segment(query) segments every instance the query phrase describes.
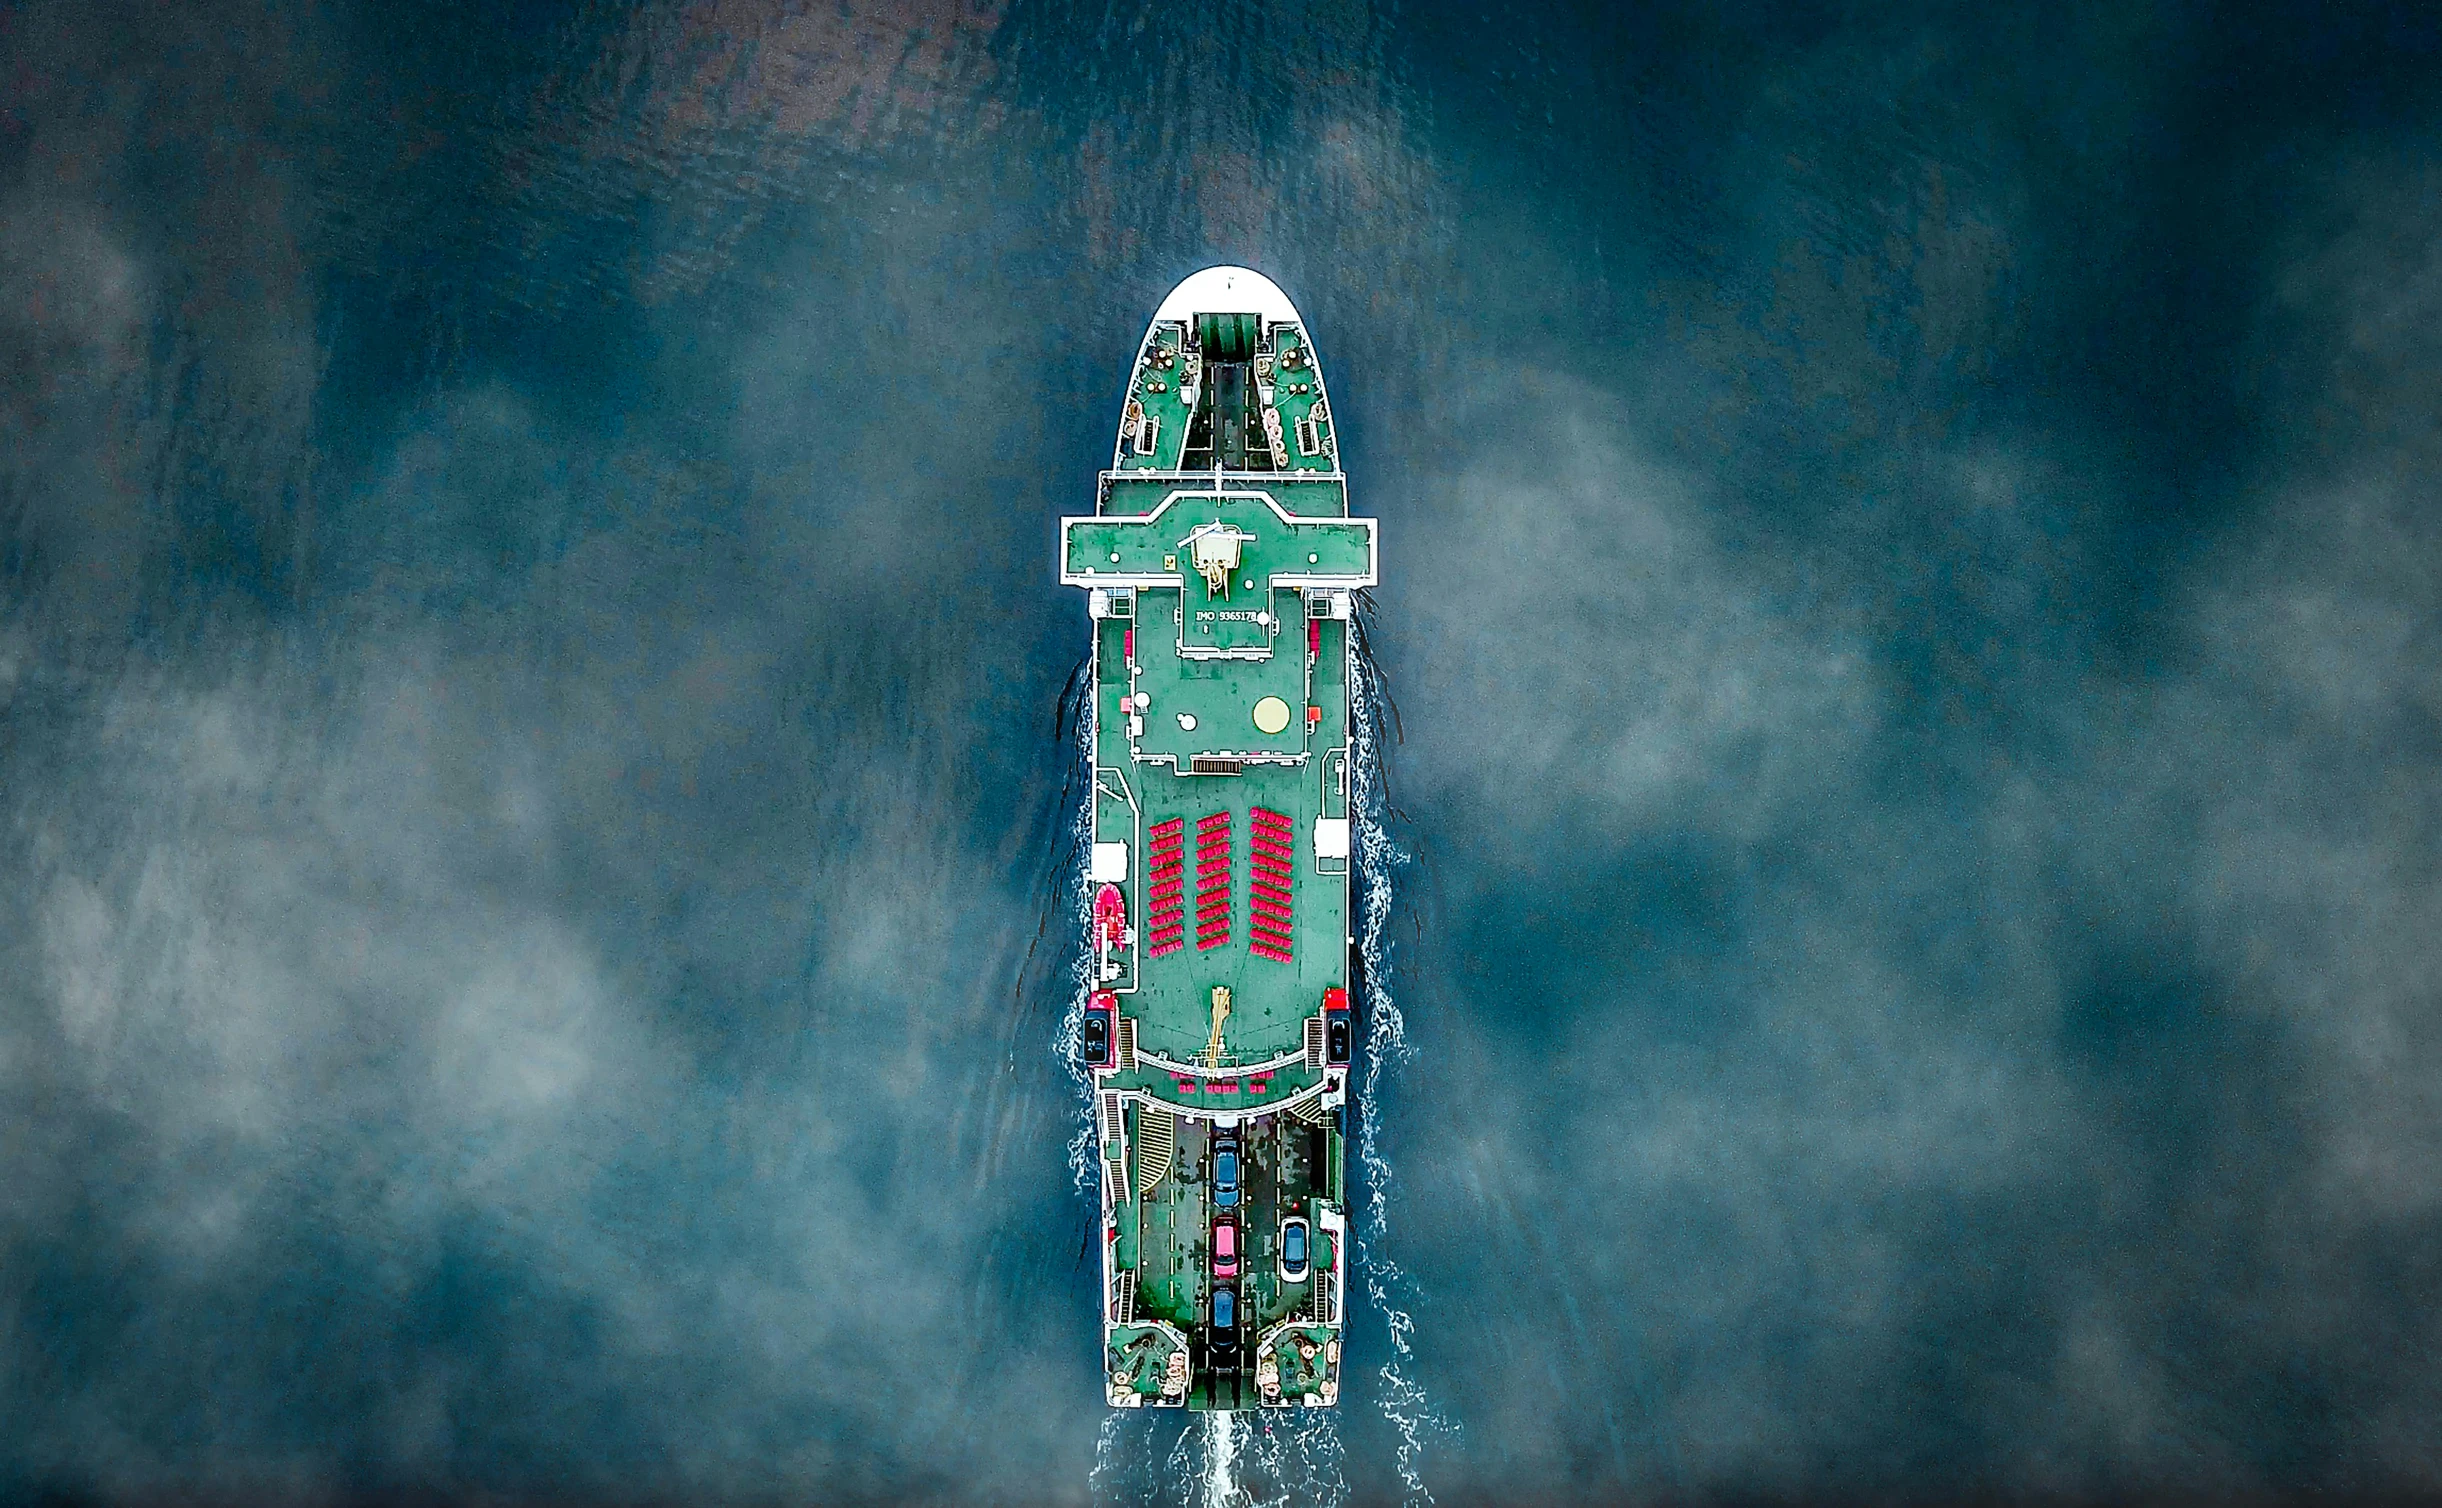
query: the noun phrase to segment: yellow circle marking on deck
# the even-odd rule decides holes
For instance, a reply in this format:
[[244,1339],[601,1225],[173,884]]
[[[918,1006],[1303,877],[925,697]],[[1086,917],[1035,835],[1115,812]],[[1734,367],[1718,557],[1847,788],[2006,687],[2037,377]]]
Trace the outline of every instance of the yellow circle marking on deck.
[[1259,731],[1267,735],[1281,734],[1289,725],[1291,714],[1286,702],[1275,696],[1266,696],[1257,702],[1253,709],[1253,720]]

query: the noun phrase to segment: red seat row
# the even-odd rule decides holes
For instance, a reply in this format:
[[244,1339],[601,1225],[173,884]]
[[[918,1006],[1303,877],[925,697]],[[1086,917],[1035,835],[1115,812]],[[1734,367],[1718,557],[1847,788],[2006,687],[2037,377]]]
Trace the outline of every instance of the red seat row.
[[1233,845],[1230,813],[1223,811],[1205,816],[1198,821],[1196,902],[1197,916],[1196,945],[1200,952],[1226,945],[1230,937],[1231,862]]
[[1173,817],[1150,828],[1146,873],[1148,883],[1147,944],[1149,956],[1157,959],[1184,947],[1183,903],[1183,865],[1184,819]]
[[1293,962],[1293,931],[1294,831],[1290,817],[1258,806],[1250,810],[1250,952],[1268,961]]

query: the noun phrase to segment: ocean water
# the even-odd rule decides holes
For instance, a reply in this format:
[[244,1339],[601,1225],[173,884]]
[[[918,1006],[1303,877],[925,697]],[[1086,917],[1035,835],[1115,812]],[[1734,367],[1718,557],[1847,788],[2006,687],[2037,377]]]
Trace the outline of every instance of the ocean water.
[[[1169,8],[968,0],[511,5],[95,2],[0,9],[0,1366],[0,1498],[1250,1504],[2433,1493],[2442,1479],[2442,525],[2431,486],[2442,451],[2442,35],[2415,10],[1231,3]],[[1357,508],[1384,520],[1368,694],[1375,725],[1360,1314],[1343,1407],[1328,1419],[1145,1422],[1100,1406],[1078,1088],[1058,1049],[1073,992],[1079,599],[1053,583],[1054,518],[1088,506],[1135,338],[1168,286],[1220,260],[1262,268],[1300,303],[1330,374]]]

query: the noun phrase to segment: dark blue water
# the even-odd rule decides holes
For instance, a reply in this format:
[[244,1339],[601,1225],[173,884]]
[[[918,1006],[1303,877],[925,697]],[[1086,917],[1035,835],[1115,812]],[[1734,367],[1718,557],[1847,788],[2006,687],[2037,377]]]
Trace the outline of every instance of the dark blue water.
[[1410,1056],[1379,1059],[1371,1285],[1338,1420],[1229,1441],[1237,1487],[1296,1501],[2435,1492],[2442,1472],[2442,520],[2431,487],[2442,452],[2442,45],[2429,12],[2378,8],[1248,5],[1148,8],[942,0],[538,6],[207,3],[0,8],[0,1498],[1075,1502],[1208,1494],[1215,1441],[1101,1409],[1073,1087],[1051,1047],[1066,1003],[1064,684],[1082,648],[1082,603],[1052,585],[1053,518],[1088,505],[1131,345],[1164,289],[1212,261],[1259,266],[1301,303],[1332,374],[1358,506],[1383,518],[1384,958]]

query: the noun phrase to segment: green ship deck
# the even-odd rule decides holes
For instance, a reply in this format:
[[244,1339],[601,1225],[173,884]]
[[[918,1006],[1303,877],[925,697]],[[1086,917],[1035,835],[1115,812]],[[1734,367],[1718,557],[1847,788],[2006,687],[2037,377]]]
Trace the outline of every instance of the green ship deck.
[[1377,580],[1375,521],[1350,516],[1322,375],[1303,323],[1276,287],[1245,269],[1211,269],[1183,283],[1158,310],[1132,373],[1111,469],[1101,476],[1095,513],[1061,520],[1061,581],[1088,590],[1094,640],[1093,991],[1088,1017],[1102,1158],[1106,1374],[1114,1406],[1320,1407],[1337,1401],[1345,1272],[1346,1116],[1351,1041],[1350,618],[1353,593]]

